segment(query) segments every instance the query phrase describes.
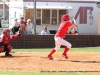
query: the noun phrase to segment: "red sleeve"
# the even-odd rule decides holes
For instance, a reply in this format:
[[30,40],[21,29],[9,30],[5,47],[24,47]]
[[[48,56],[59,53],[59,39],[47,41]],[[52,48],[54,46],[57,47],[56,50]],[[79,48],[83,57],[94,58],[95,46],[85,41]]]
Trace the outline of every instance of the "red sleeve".
[[12,39],[17,38],[19,38],[19,35],[17,34],[13,35],[12,34]]
[[26,25],[26,22],[22,21],[20,21],[20,24],[22,24]]
[[67,22],[66,20],[65,25],[68,27],[72,26],[72,23],[71,22]]
[[68,25],[69,27],[73,25],[72,24],[71,22],[68,22]]
[[22,22],[25,24],[26,26],[26,22]]

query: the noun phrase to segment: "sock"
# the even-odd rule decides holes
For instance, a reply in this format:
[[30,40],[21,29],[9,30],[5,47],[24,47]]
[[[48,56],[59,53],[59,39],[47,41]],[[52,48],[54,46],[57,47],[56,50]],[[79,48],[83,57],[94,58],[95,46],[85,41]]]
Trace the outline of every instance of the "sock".
[[68,52],[69,48],[66,47],[64,50],[63,54],[66,54]]
[[51,55],[57,51],[54,49],[52,49],[48,56],[53,56]]

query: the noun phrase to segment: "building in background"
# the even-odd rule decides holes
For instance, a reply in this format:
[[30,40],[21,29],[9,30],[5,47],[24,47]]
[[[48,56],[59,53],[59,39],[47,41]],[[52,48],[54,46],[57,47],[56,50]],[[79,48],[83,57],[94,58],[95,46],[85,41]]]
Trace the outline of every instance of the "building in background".
[[[41,34],[40,33],[42,29],[45,25],[48,26],[48,30],[54,31],[58,31],[57,30],[60,24],[61,17],[62,15],[67,13],[69,14],[71,18],[75,18],[76,22],[78,23],[78,27],[76,29],[78,30],[79,34],[98,34],[100,33],[98,29],[99,25],[98,27],[98,9],[96,3],[99,0],[80,0],[82,1],[78,0],[35,0],[37,1],[36,4],[36,18],[37,22],[36,29],[37,34]],[[10,0],[9,5],[9,21],[10,27],[11,27],[13,23],[13,19],[16,18],[19,20],[21,16],[24,16],[25,18],[25,22],[27,19],[31,19],[33,22],[34,18],[33,19],[34,15],[34,4],[33,0]],[[70,10],[66,7],[70,6],[74,9],[72,10]]]
[[[5,20],[9,20],[9,5],[8,7],[5,3]],[[0,2],[0,18],[3,19],[3,2]]]
[[7,5],[6,1],[4,4],[1,0],[0,5],[0,16],[1,24],[1,28],[9,27],[8,23],[9,25],[9,5]]

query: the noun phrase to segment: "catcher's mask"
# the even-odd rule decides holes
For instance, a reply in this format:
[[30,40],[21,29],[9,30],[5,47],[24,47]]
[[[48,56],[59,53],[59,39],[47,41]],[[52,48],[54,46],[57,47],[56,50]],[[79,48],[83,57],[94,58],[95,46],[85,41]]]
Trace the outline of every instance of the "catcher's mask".
[[64,14],[62,17],[62,21],[66,21],[70,20],[70,18],[68,14]]
[[8,28],[3,30],[3,34],[9,36],[10,34],[10,30]]

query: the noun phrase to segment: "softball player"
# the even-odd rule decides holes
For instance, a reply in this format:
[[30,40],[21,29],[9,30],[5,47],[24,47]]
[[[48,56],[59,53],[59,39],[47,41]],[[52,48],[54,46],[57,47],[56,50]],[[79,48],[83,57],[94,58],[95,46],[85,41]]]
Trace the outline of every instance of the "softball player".
[[9,43],[12,39],[17,38],[22,34],[20,34],[10,35],[10,30],[8,28],[3,30],[3,35],[0,36],[0,53],[3,52],[5,52],[5,56],[10,57],[8,56],[12,56],[13,55],[9,54],[12,49],[12,47]]
[[68,31],[68,29],[73,27],[77,26],[77,24],[73,24],[70,22],[70,18],[68,14],[64,14],[62,17],[60,26],[56,34],[55,35],[54,40],[55,38],[55,48],[52,49],[50,53],[49,53],[47,57],[51,60],[53,60],[53,59],[52,55],[58,50],[59,50],[61,45],[67,46],[65,47],[67,48],[65,48],[63,53],[62,54],[63,57],[67,59],[68,59],[67,53],[69,49],[70,49],[72,45],[67,41],[63,39]]

